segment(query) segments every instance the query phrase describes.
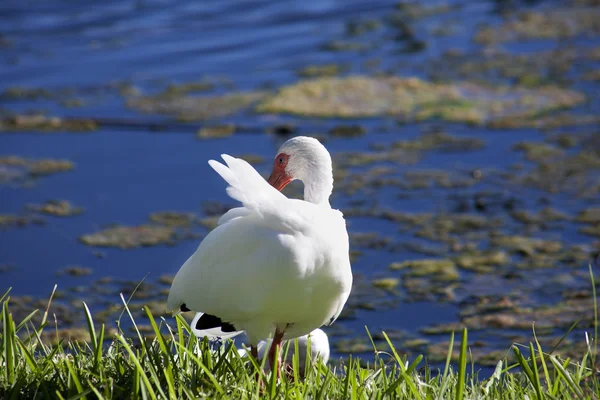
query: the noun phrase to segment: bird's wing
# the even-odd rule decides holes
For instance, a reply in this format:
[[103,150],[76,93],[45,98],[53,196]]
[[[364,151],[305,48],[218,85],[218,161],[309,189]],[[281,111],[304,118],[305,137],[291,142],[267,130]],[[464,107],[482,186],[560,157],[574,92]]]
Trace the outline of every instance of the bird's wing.
[[200,244],[197,250],[181,267],[172,283],[167,304],[168,312],[184,304],[191,310],[204,312],[222,318],[224,322],[232,322],[245,315],[257,315],[270,303],[277,304],[277,296],[285,285],[286,280],[293,280],[298,271],[294,271],[296,257],[293,236],[271,226],[261,217],[254,214],[241,218],[237,218],[219,226],[209,233]]
[[268,221],[271,226],[281,229],[300,230],[306,222],[302,214],[298,212],[297,208],[287,206],[290,199],[274,188],[245,160],[223,154],[222,157],[226,165],[214,160],[209,160],[209,164],[229,185],[226,190],[230,197],[241,202],[243,206],[229,210],[217,221],[220,226],[237,218],[255,214]]
[[224,331],[221,326],[216,326],[211,328],[205,329],[198,329],[198,322],[205,314],[199,311],[195,316],[190,325],[192,332],[195,336],[200,338],[204,337],[215,338],[220,338],[222,339],[235,337],[244,331]]

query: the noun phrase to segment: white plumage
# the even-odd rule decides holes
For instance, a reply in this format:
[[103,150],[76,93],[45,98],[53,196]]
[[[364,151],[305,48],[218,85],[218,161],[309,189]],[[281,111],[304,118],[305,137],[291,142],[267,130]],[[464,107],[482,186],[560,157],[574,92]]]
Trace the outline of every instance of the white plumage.
[[[338,317],[348,298],[352,284],[348,237],[342,213],[331,208],[328,200],[333,187],[331,159],[326,149],[314,138],[298,137],[289,140],[281,148],[274,162],[274,168],[268,183],[246,161],[226,155],[222,156],[227,166],[212,160],[208,163],[228,183],[227,192],[230,197],[241,202],[243,207],[231,209],[220,218],[217,226],[201,243],[196,251],[182,266],[174,279],[168,298],[167,307],[169,311],[183,307],[190,310],[202,312],[234,327],[236,331],[245,331],[252,346],[274,334],[276,342],[305,335],[322,325],[331,323]],[[278,191],[293,179],[303,180],[305,200],[289,199]]]
[[[297,338],[298,342],[298,346],[299,356],[298,355],[300,369],[303,371],[307,361],[314,362],[319,359],[323,364],[327,364],[330,357],[330,349],[328,337],[324,331],[320,329],[316,329],[309,334],[301,336]],[[260,341],[258,344],[258,359],[262,361],[271,343],[271,339],[266,341]],[[286,358],[285,360],[288,365],[292,365],[295,352],[295,344],[293,340],[290,340]],[[239,352],[241,356],[246,356],[246,350],[240,348]],[[310,340],[310,355],[307,359],[309,342]]]

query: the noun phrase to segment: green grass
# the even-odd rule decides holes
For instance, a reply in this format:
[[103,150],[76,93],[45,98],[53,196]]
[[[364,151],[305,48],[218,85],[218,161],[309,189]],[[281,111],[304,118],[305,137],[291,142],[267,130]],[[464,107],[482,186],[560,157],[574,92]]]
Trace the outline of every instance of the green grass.
[[[542,349],[534,333],[534,342],[527,345],[516,345],[512,348],[518,363],[508,366],[506,360],[499,360],[494,372],[489,379],[479,379],[476,373],[467,369],[468,361],[473,362],[469,353],[467,329],[463,330],[459,344],[451,334],[447,360],[443,371],[430,370],[422,355],[410,361],[400,356],[385,333],[390,352],[375,351],[375,360],[368,364],[351,356],[335,367],[317,363],[306,368],[305,379],[299,379],[297,358],[293,360],[294,376],[283,375],[279,382],[273,374],[261,374],[263,385],[256,384],[256,371],[262,371],[259,365],[241,358],[234,346],[223,346],[219,352],[211,352],[207,341],[194,338],[184,318],[177,317],[173,323],[155,319],[149,310],[144,309],[155,333],[151,336],[140,333],[125,301],[124,311],[129,316],[137,334],[132,338],[119,331],[114,338],[105,338],[104,326],[96,328],[91,314],[84,302],[90,337],[90,343],[64,342],[51,346],[41,340],[42,331],[47,328],[48,311],[43,315],[41,326],[34,326],[30,320],[35,311],[22,321],[14,322],[10,309],[8,292],[1,298],[0,399],[102,399],[127,398],[157,399],[218,398],[377,399],[390,398],[421,399],[597,399],[600,392],[600,376],[596,362],[596,328],[588,342],[587,351],[577,360],[563,359]],[[451,355],[455,345],[459,346],[459,361],[456,369],[451,366]]]

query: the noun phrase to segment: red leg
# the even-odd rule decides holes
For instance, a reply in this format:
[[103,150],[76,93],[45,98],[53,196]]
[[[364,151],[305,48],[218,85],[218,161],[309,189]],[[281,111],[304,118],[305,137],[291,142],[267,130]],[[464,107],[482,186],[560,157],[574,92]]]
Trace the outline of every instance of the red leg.
[[269,350],[269,360],[272,372],[276,371],[278,379],[280,376],[280,371],[279,358],[276,357],[280,351],[282,341],[284,333],[276,329],[271,346]]

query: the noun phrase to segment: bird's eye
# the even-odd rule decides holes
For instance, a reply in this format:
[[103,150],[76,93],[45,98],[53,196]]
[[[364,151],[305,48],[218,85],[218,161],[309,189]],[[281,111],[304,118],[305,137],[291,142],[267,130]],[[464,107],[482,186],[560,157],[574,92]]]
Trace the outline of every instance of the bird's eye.
[[285,161],[284,157],[279,157],[279,161],[278,159],[280,165],[283,165]]

